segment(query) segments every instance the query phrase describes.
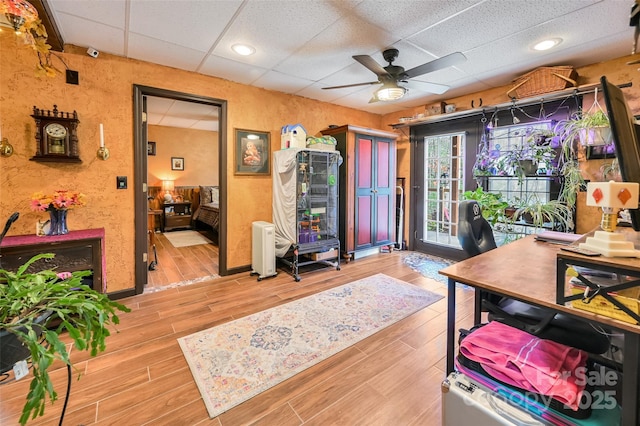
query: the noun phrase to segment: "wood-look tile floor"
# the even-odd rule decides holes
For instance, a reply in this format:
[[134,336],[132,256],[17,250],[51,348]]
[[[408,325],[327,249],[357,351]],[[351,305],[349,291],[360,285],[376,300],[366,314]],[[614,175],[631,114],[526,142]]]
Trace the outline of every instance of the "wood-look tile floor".
[[214,243],[175,248],[169,241],[163,233],[154,233],[154,240],[156,247],[156,255],[151,248],[149,252],[150,261],[157,259],[155,270],[148,271],[148,280],[146,288],[157,288],[176,283],[217,275],[219,271],[219,247],[215,242],[217,237],[210,231],[198,231]]
[[[72,354],[75,365],[82,378],[73,382],[64,425],[294,425],[441,425],[440,385],[445,376],[446,320],[446,298],[379,332],[215,418],[210,419],[176,338],[380,272],[446,296],[446,286],[435,280],[423,277],[402,262],[403,251],[365,257],[343,265],[340,271],[330,268],[304,273],[299,283],[283,270],[275,277],[258,281],[247,272],[210,281],[122,299],[133,311],[122,315],[118,331],[107,339],[107,351],[91,359],[85,352]],[[24,380],[0,385],[0,425],[16,425],[30,381]],[[47,405],[44,417],[29,423],[35,425],[58,424],[65,394],[66,369],[59,364],[51,373],[60,399],[53,405]],[[470,327],[474,293],[468,289],[458,289],[457,327]]]

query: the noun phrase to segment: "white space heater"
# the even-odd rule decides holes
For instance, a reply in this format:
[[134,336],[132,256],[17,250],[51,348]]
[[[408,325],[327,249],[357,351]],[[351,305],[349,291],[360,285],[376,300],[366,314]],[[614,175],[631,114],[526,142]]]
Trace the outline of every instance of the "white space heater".
[[275,236],[275,225],[264,221],[257,221],[252,223],[252,270],[251,275],[258,275],[258,282],[264,278],[276,275]]

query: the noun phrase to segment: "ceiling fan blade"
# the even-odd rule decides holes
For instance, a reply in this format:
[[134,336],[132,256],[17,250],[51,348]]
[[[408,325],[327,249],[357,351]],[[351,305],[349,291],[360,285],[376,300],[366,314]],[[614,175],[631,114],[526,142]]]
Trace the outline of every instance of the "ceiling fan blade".
[[344,85],[337,86],[325,87],[321,88],[324,90],[329,89],[334,89],[345,88],[361,86],[368,85],[379,84],[382,82],[378,81],[373,82],[359,83]]
[[440,84],[415,80],[410,80],[404,83],[409,88],[424,92],[436,94],[442,94],[451,88],[449,86]]
[[411,78],[435,71],[452,66],[456,65],[465,61],[466,61],[466,57],[460,52],[456,52],[443,57],[421,65],[406,71],[404,74],[407,78]]
[[360,63],[378,76],[389,76],[390,74],[379,64],[371,57],[368,55],[356,55],[351,57]]

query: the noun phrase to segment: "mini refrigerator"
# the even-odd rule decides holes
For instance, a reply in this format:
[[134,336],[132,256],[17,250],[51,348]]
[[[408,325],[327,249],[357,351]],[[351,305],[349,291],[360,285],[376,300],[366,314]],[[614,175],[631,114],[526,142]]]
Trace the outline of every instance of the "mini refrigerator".
[[264,221],[257,221],[252,223],[252,270],[251,275],[258,275],[258,281],[268,277],[276,275],[275,236],[275,225]]
[[453,371],[442,384],[442,426],[451,426],[469,425],[478,426],[494,426],[498,425],[519,426],[545,426],[551,424],[521,407],[515,406],[504,400],[504,398],[463,374]]

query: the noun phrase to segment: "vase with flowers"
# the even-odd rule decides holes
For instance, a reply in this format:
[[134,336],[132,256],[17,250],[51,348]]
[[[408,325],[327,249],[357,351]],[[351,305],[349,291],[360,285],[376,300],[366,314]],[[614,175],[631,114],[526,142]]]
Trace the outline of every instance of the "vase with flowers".
[[58,190],[50,194],[45,194],[41,192],[33,193],[31,201],[31,208],[35,211],[49,212],[49,230],[46,235],[63,235],[69,232],[67,225],[67,213],[69,209],[80,207],[85,205],[84,194],[75,191],[65,190]]

